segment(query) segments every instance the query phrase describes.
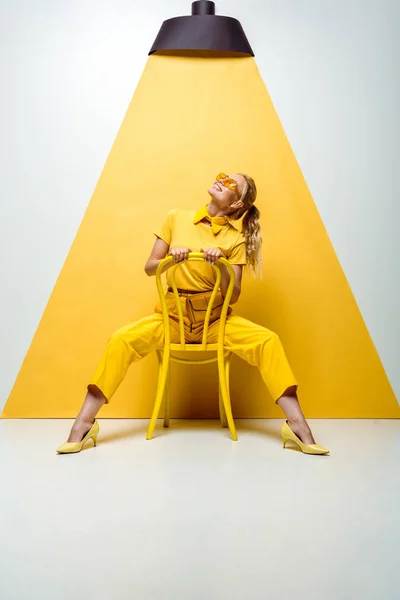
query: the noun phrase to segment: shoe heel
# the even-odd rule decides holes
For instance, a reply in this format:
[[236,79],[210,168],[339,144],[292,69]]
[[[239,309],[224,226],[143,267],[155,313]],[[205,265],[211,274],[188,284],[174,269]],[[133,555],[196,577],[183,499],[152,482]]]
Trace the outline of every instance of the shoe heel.
[[284,448],[285,448],[286,443],[288,440],[288,438],[282,436],[283,449]]
[[95,447],[97,444],[97,434],[96,436],[92,436],[92,439]]

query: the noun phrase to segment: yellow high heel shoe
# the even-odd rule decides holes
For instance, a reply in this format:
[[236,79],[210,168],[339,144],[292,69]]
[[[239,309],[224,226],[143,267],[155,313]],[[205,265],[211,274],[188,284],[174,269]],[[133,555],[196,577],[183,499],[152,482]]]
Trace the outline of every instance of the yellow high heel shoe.
[[93,439],[94,446],[96,446],[97,438],[99,430],[99,426],[96,420],[95,420],[90,430],[86,434],[80,442],[66,442],[57,449],[57,453],[63,454],[74,453],[80,452],[85,443],[90,439]]
[[281,434],[283,443],[283,447],[285,448],[286,442],[290,440],[294,442],[299,446],[303,453],[321,455],[330,453],[329,450],[317,444],[304,444],[298,437],[291,429],[286,420],[281,429]]

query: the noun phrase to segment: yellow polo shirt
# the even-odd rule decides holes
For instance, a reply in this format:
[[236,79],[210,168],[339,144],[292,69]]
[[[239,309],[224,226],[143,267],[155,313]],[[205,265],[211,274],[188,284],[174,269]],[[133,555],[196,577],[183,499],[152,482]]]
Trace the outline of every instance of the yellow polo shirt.
[[[199,252],[201,248],[219,248],[231,264],[242,265],[246,264],[245,238],[242,232],[242,219],[235,221],[229,221],[214,235],[212,227],[202,221],[207,211],[203,206],[199,211],[174,209],[168,213],[167,219],[160,229],[156,230],[154,234],[168,244],[170,249],[177,248],[189,248],[194,252]],[[213,269],[207,262],[185,262],[176,272],[175,280],[178,288],[186,290],[201,291],[212,289],[215,283],[215,274]],[[171,274],[167,270],[167,284],[171,287]]]

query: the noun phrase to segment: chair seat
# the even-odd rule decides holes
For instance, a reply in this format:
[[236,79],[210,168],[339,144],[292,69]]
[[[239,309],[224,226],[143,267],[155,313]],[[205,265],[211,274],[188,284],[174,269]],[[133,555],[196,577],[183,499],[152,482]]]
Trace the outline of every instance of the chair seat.
[[201,343],[194,343],[190,344],[186,343],[184,351],[182,348],[180,343],[171,343],[170,348],[171,346],[171,351],[179,352],[208,352],[210,351],[217,352],[218,348],[218,343],[207,344],[206,350]]
[[[218,344],[211,344],[207,345],[207,349],[205,350],[201,343],[190,344],[186,344],[184,351],[180,344],[175,343],[170,345],[170,361],[185,364],[203,364],[216,362],[218,359]],[[224,358],[230,357],[231,352],[224,347]],[[183,358],[182,355],[187,355],[189,350],[191,358]],[[159,349],[158,351],[162,357],[164,351],[163,349]],[[198,358],[194,358],[200,353],[203,355]],[[172,353],[177,353],[182,356],[177,356]]]

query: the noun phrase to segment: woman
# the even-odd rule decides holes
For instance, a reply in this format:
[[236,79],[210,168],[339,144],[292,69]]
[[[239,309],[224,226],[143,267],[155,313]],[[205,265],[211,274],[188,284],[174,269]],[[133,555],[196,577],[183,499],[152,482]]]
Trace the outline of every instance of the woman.
[[[238,302],[241,291],[242,273],[244,265],[258,271],[260,260],[261,242],[259,219],[260,213],[254,204],[257,191],[253,179],[247,175],[239,174],[228,176],[221,173],[208,191],[211,198],[209,204],[198,211],[175,210],[170,212],[166,222],[160,230],[155,232],[156,241],[145,267],[146,274],[154,277],[158,264],[169,254],[173,256],[172,264],[185,261],[191,251],[204,252],[206,263],[190,262],[182,266],[176,273],[177,287],[183,291],[197,292],[211,290],[214,285],[214,271],[207,263],[214,263],[221,257],[225,257],[232,265],[235,275],[235,283],[231,304]],[[284,447],[288,439],[294,441],[305,454],[328,454],[328,450],[316,444],[310,429],[304,417],[296,394],[297,384],[277,335],[267,329],[240,317],[229,315],[226,322],[225,343],[227,348],[251,364],[257,366],[273,398],[286,415],[287,420],[283,425],[281,431]],[[82,407],[73,425],[67,442],[58,448],[58,453],[70,453],[79,452],[88,439],[92,439],[96,443],[99,427],[95,417],[101,407],[108,402],[122,381],[130,364],[146,356],[150,351],[163,346],[163,324],[162,315],[157,313],[121,328],[112,335],[94,376],[88,386],[88,391]],[[195,331],[189,322],[184,333],[188,341],[198,341],[199,325]],[[229,281],[227,268],[222,267],[221,294],[225,295]],[[171,326],[171,341],[179,341],[177,328]]]

